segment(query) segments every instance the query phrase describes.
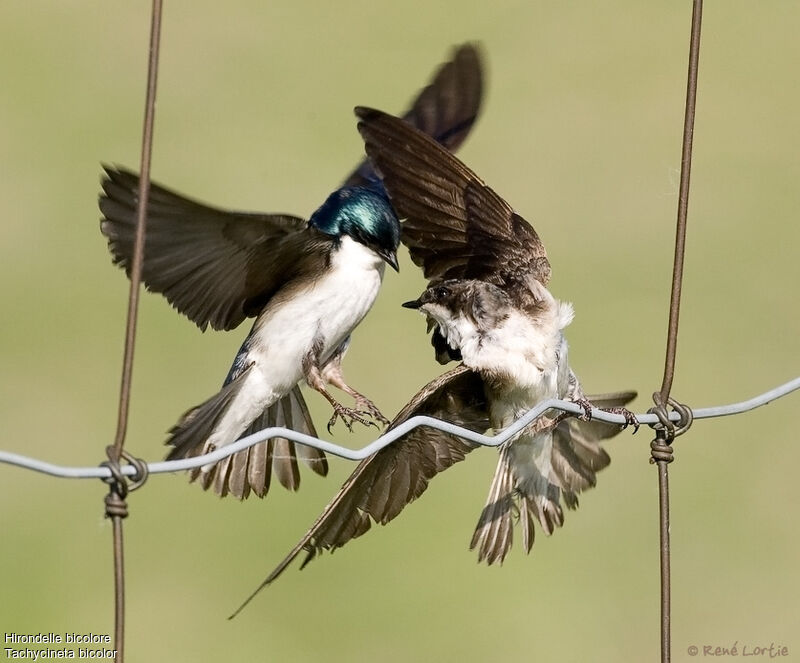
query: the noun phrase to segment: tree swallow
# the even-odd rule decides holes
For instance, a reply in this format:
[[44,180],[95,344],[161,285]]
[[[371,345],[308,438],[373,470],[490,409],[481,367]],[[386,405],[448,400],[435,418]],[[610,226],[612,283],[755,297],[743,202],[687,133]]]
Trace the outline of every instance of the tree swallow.
[[[381,284],[385,263],[396,269],[400,227],[387,195],[368,162],[364,161],[307,221],[293,215],[233,212],[207,206],[155,184],[151,185],[142,278],[148,290],[163,294],[172,305],[201,328],[234,329],[248,317],[256,318],[218,394],[186,412],[170,431],[168,459],[192,457],[232,443],[240,437],[271,426],[284,426],[311,435],[317,435],[297,383],[302,379],[329,401],[334,410],[328,428],[340,417],[350,429],[354,422],[371,423],[368,417],[388,424],[376,405],[345,382],[340,365],[352,332],[372,306]],[[481,61],[476,47],[467,43],[456,50],[452,59],[438,69],[429,85],[420,92],[404,119],[453,149],[459,147],[478,115],[482,91]],[[191,473],[192,481],[200,477],[203,488],[245,499],[252,491],[261,498],[268,492],[272,470],[282,485],[293,490],[299,486],[298,456],[320,475],[327,474],[327,462],[323,452],[276,437]],[[106,167],[99,204],[103,217],[101,225],[115,263],[131,271],[139,176],[119,168]],[[355,408],[344,407],[327,391],[330,383],[355,398]]]
[[[572,305],[556,300],[546,288],[551,271],[544,247],[532,226],[446,149],[397,118],[374,110],[358,107],[359,127],[369,155],[403,223],[401,238],[431,283],[419,298],[403,305],[426,314],[435,327],[437,357],[444,362],[448,351],[461,357],[464,363],[426,385],[391,423],[390,429],[418,414],[437,417],[482,433],[488,429],[503,430],[538,403],[549,398],[570,399],[590,407],[574,372],[570,369],[563,330],[573,318]],[[523,548],[529,553],[534,541],[534,520],[548,536],[564,522],[561,499],[568,509],[578,507],[578,493],[596,484],[596,473],[611,462],[600,441],[616,434],[621,427],[587,419],[581,420],[560,416],[538,419],[500,447],[500,460],[470,546],[488,564],[501,563],[511,548],[514,518],[521,522]],[[465,457],[477,445],[442,431],[419,427],[361,463],[304,537],[258,589],[273,581],[303,549],[307,552],[303,566],[323,550],[333,550],[368,531],[373,521],[384,525],[424,492],[431,478]],[[623,414],[635,391],[589,397],[595,406]]]

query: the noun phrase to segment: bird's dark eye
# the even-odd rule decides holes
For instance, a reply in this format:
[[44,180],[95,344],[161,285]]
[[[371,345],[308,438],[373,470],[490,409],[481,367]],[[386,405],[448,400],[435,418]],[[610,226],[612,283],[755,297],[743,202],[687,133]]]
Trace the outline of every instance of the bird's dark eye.
[[443,299],[449,297],[451,293],[450,289],[444,286],[439,286],[433,291],[437,299]]

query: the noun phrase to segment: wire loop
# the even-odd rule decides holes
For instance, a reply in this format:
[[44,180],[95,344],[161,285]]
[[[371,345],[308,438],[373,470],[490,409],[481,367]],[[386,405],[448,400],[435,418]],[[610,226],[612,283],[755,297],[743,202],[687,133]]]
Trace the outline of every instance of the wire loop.
[[129,478],[122,473],[119,460],[115,456],[115,446],[107,446],[106,451],[109,460],[102,462],[100,467],[106,467],[111,472],[111,477],[106,477],[102,480],[109,484],[109,492],[105,499],[107,518],[116,517],[125,518],[129,515],[125,500],[128,493],[141,487],[146,481],[149,475],[149,469],[147,463],[142,459],[136,458],[123,449],[121,457],[135,468],[135,473]]
[[[674,438],[686,432],[692,426],[694,415],[690,407],[677,401],[670,397],[665,404],[659,392],[655,392],[652,397],[656,405],[648,410],[648,413],[653,414],[659,419],[655,422],[649,424],[656,432],[656,437],[651,443],[651,463],[661,462],[670,463],[674,461],[673,450],[671,444]],[[677,422],[673,421],[668,410],[667,405],[680,415]]]
[[[670,396],[665,404],[661,396],[660,392],[655,392],[652,397],[656,405],[648,410],[648,414],[653,414],[658,418],[657,422],[648,424],[657,432],[664,431],[664,439],[670,443],[676,437],[686,432],[691,426],[694,419],[694,415],[692,409],[688,406],[679,402]],[[679,414],[679,418],[677,422],[673,421],[667,409],[667,405]]]

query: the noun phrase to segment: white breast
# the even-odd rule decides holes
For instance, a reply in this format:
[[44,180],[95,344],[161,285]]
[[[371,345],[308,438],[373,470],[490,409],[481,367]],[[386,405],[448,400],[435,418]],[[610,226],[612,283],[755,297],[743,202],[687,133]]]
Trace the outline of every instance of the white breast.
[[302,359],[317,338],[322,338],[322,359],[323,363],[361,321],[373,304],[381,285],[385,264],[374,251],[348,237],[343,237],[339,248],[332,253],[330,269],[303,292],[299,292],[290,300],[281,302],[265,311],[258,323],[257,336],[251,350],[252,358],[278,390],[288,390],[300,380]]
[[283,396],[303,378],[302,361],[318,337],[322,339],[322,363],[336,350],[368,312],[376,297],[382,281],[385,263],[369,248],[345,236],[337,250],[332,253],[332,268],[302,291],[297,291],[291,299],[274,301],[260,316],[254,328],[247,359],[256,363],[246,378],[246,384],[219,422],[208,442],[216,448],[237,439],[249,424],[269,406]]
[[562,329],[571,321],[573,313],[571,305],[555,301],[552,312],[539,317],[535,321],[521,312],[515,310],[495,329],[480,336],[476,335],[463,337],[461,347],[465,363],[473,368],[498,378],[492,381],[492,390],[496,392],[493,400],[491,416],[493,427],[503,428],[520,415],[542,400],[561,397],[566,392],[568,373],[567,345]]

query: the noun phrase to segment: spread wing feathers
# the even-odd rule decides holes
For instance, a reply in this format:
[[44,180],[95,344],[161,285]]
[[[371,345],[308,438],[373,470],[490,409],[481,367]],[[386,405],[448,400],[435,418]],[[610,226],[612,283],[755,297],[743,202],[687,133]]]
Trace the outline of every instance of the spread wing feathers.
[[[403,118],[406,122],[429,135],[452,151],[456,150],[467,136],[479,114],[483,88],[483,76],[480,52],[475,44],[464,44],[456,49],[451,60],[440,66],[427,86],[422,89]],[[344,186],[366,185],[376,181],[376,175],[369,161],[365,159],[345,181]]]
[[[251,491],[261,498],[268,493],[272,472],[286,489],[298,490],[300,479],[297,459],[303,460],[315,473],[326,476],[328,468],[325,455],[319,450],[278,437],[263,441],[213,464],[192,470],[190,474],[190,481],[199,480],[204,489],[212,488],[221,498],[229,494],[239,499],[247,498]],[[174,447],[167,456],[168,460],[196,456],[204,453],[206,441],[242,386],[251,367],[247,367],[236,379],[225,385],[219,393],[202,404],[188,411],[170,431],[171,436],[166,443]],[[288,394],[268,408],[251,424],[241,438],[268,427],[278,426],[292,429],[316,437],[316,432],[299,387],[295,386]]]
[[[377,453],[362,461],[305,536],[265,581],[264,586],[273,581],[303,549],[308,553],[303,566],[323,550],[333,550],[366,532],[373,522],[386,524],[400,513],[404,507],[422,494],[433,477],[461,460],[478,445],[444,432],[423,427],[414,429]],[[461,365],[427,384],[397,416],[390,426],[389,431],[415,415],[427,415],[440,418],[481,433],[490,427],[482,379],[468,368]]]
[[[577,494],[586,489],[596,485],[596,473],[610,464],[610,458],[607,453],[600,445],[601,441],[615,436],[622,430],[620,426],[599,421],[584,421],[572,417],[561,421],[554,431],[552,464],[556,483],[559,487],[566,506],[571,509],[577,508],[578,504]],[[592,395],[587,397],[595,407],[604,408],[625,406],[636,397],[636,392],[629,391],[610,394]]]
[[358,127],[365,142],[365,149],[383,182],[400,217],[405,219],[401,238],[409,248],[412,259],[431,281],[455,278],[483,280],[502,286],[525,277],[531,276],[546,285],[550,277],[550,267],[545,250],[535,230],[473,172],[434,140],[397,118],[376,110],[360,107],[355,111],[360,120]]
[[[307,226],[305,219],[283,214],[258,214],[224,211],[194,201],[153,183],[149,195],[143,266],[143,280],[148,290],[163,294],[174,307],[189,318],[203,330],[210,324],[213,329],[233,329],[247,317],[255,315],[283,281],[286,269],[298,257],[287,250],[287,238],[302,232]],[[139,178],[137,174],[121,168],[106,166],[99,204],[102,213],[101,230],[107,239],[114,262],[130,273],[135,239]]]
[[[567,508],[577,508],[579,492],[596,485],[596,473],[610,464],[610,458],[599,442],[614,436],[621,430],[620,426],[597,421],[584,421],[573,418],[564,419],[553,428],[551,419],[541,418],[534,429],[527,428],[523,434],[502,448],[485,507],[481,514],[469,548],[477,549],[479,560],[491,564],[503,562],[512,545],[514,518],[518,517],[521,525],[523,547],[528,554],[534,543],[534,520],[538,522],[544,533],[549,535],[565,521],[560,502],[562,495]],[[624,406],[636,397],[633,391],[586,397],[598,408]]]

